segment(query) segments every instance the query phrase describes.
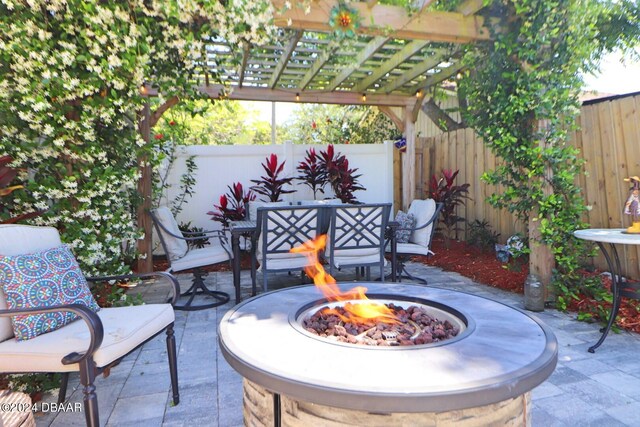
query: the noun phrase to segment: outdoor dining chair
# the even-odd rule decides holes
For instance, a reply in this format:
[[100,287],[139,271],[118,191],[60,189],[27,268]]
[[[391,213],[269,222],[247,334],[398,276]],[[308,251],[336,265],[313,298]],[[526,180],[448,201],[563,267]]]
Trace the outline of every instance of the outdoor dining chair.
[[[0,225],[0,348],[0,373],[63,373],[58,404],[64,402],[69,372],[79,371],[84,401],[84,409],[87,426],[100,426],[97,396],[95,392],[94,380],[96,376],[114,366],[125,356],[155,336],[165,331],[173,400],[174,405],[179,403],[176,345],[174,333],[174,312],[172,306],[179,294],[178,281],[168,273],[160,272],[150,274],[84,278],[73,255],[67,246],[63,245],[56,228],[19,225]],[[170,285],[171,299],[165,303],[103,308],[98,307],[89,290],[87,282],[103,282],[127,278],[161,278]]]
[[[203,279],[208,274],[201,268],[208,265],[231,261],[232,256],[228,241],[223,231],[219,230],[200,231],[194,233],[182,232],[169,208],[165,207],[160,207],[149,212],[169,263],[169,272],[178,272],[188,270],[193,270],[193,277],[192,286],[179,296],[184,297],[189,297],[185,303],[173,306],[178,310],[192,311],[216,307],[227,303],[230,299],[228,294],[221,291],[212,290],[206,287]],[[213,243],[202,248],[190,248],[187,242],[204,239],[203,238],[216,239]],[[214,302],[194,304],[194,298],[199,295],[212,298]]]
[[326,251],[331,275],[334,275],[335,270],[350,267],[366,267],[366,279],[370,280],[370,268],[374,266],[379,268],[381,280],[384,280],[384,269],[386,262],[384,255],[385,236],[392,203],[383,204],[339,205],[331,207],[329,234]]
[[252,244],[252,279],[256,281],[256,263],[260,263],[259,270],[263,276],[263,288],[266,293],[268,289],[268,273],[272,272],[302,270],[312,264],[307,253],[291,253],[290,250],[318,237],[322,221],[322,209],[314,206],[293,206],[289,207],[261,207],[257,209],[257,233],[254,233]]
[[427,285],[427,279],[412,276],[406,269],[405,263],[411,255],[421,255],[428,256],[433,254],[430,248],[437,225],[437,221],[440,213],[443,207],[443,203],[437,203],[432,199],[427,199],[423,200],[417,199],[412,201],[407,213],[415,218],[415,226],[411,227],[404,227],[400,226],[395,229],[397,235],[402,232],[408,232],[408,242],[398,242],[396,252],[396,278],[399,282],[404,277]]

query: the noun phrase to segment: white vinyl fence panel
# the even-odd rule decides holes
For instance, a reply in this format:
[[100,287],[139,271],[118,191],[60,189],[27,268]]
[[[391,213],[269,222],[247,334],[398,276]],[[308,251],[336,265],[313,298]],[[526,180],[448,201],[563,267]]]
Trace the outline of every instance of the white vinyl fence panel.
[[[283,173],[285,177],[297,177],[296,165],[304,159],[307,148],[315,147],[317,152],[328,147],[286,143],[282,145],[248,146],[239,145],[231,146],[180,146],[177,151],[177,157],[168,176],[169,187],[164,201],[173,200],[178,194],[180,178],[186,171],[185,159],[194,155],[197,168],[195,175],[196,183],[193,197],[186,200],[182,211],[178,216],[178,222],[189,222],[193,225],[207,229],[220,229],[220,224],[211,220],[207,212],[214,210],[214,203],[218,205],[219,197],[228,191],[227,186],[239,181],[246,190],[252,185],[250,179],[259,179],[264,173],[261,163],[273,153],[277,155],[279,162],[286,161]],[[362,174],[358,181],[367,189],[353,193],[358,201],[368,203],[393,202],[393,145],[390,141],[382,144],[352,145],[334,145],[335,150],[345,155],[349,162],[350,168],[358,168],[357,174]],[[294,180],[292,188],[297,192],[281,196],[283,200],[294,202],[313,199],[312,191],[298,180]],[[334,196],[330,189],[325,189],[325,195],[319,194],[317,198],[326,198]],[[263,196],[258,195],[258,201]]]

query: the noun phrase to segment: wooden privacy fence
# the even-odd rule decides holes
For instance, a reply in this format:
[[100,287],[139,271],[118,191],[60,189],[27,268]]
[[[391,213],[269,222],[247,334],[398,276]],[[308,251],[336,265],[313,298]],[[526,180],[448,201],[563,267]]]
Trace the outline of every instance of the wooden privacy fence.
[[[612,98],[602,101],[585,103],[577,120],[581,130],[571,135],[570,143],[580,150],[585,161],[585,174],[581,174],[577,181],[589,210],[585,218],[592,228],[619,228],[629,226],[630,220],[623,212],[623,205],[629,193],[629,186],[622,179],[631,175],[640,175],[640,94]],[[429,178],[435,173],[439,175],[442,169],[460,169],[456,184],[470,183],[470,200],[457,214],[466,218],[467,223],[476,220],[486,220],[494,230],[501,234],[500,238],[503,242],[516,232],[524,233],[526,228],[505,210],[495,210],[486,201],[487,197],[496,192],[501,192],[501,188],[483,183],[480,178],[485,171],[494,169],[498,161],[471,129],[463,129],[428,138],[418,138],[416,146],[416,197],[426,197]],[[633,278],[640,278],[639,251],[637,247],[619,247],[624,275]],[[607,269],[603,256],[595,259],[596,267]],[[468,231],[468,227],[457,237],[463,239],[467,237]]]

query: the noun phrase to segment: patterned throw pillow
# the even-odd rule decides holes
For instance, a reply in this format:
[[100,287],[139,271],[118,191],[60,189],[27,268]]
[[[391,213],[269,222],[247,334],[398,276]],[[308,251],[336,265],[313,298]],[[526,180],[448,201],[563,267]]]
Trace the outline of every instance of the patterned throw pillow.
[[400,230],[396,230],[396,239],[397,243],[408,243],[412,232],[412,228],[416,226],[416,217],[412,214],[408,214],[400,210],[396,214],[395,220],[399,225]]
[[[98,311],[99,307],[92,295],[73,255],[66,245],[31,254],[12,256],[0,255],[0,283],[6,297],[8,309],[15,309],[39,308],[74,303],[84,305],[94,311]],[[55,330],[76,319],[76,315],[69,312],[55,312],[39,314],[18,316],[11,317],[15,336],[18,341],[27,340],[48,332]]]

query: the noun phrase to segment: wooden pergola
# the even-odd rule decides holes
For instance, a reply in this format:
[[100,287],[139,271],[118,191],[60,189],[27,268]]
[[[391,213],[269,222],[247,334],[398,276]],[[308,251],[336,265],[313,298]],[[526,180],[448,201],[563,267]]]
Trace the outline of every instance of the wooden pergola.
[[[313,0],[309,14],[295,5],[285,11],[285,0],[273,0],[275,19],[279,34],[273,44],[262,46],[243,45],[242,49],[234,49],[223,39],[213,39],[206,45],[207,67],[222,79],[223,85],[209,85],[207,76],[202,76],[200,89],[213,98],[227,98],[233,100],[315,103],[376,106],[393,121],[406,137],[407,149],[403,157],[403,187],[402,204],[406,208],[415,197],[415,122],[430,89],[454,77],[461,69],[461,45],[491,38],[485,18],[477,13],[483,8],[483,0],[465,0],[452,12],[437,11],[432,8],[433,0],[416,0],[416,13],[410,15],[405,8],[381,4],[374,0],[348,2],[361,18],[356,37],[336,43],[329,22],[332,9],[339,4],[339,0]],[[147,236],[151,236],[151,224],[145,214],[140,214],[140,223]],[[146,171],[141,188],[142,194],[150,194],[150,171]],[[150,253],[150,238],[141,242],[140,253]],[[150,197],[144,197],[149,205],[141,207],[141,212],[150,207]],[[149,128],[140,130],[149,139]],[[166,108],[151,115],[158,117],[170,104]],[[145,262],[150,266],[150,255]]]

